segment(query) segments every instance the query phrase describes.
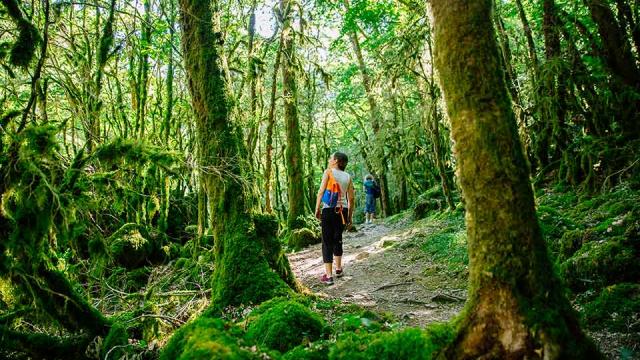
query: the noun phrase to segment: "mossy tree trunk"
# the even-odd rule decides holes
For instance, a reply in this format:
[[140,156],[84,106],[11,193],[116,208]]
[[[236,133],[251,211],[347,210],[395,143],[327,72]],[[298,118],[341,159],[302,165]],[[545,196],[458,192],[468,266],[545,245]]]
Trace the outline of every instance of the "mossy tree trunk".
[[[217,311],[229,305],[258,303],[274,296],[287,293],[290,289],[281,278],[291,278],[287,263],[273,239],[272,232],[260,228],[249,211],[253,200],[247,180],[244,145],[235,125],[230,121],[223,73],[220,65],[219,48],[221,44],[221,33],[213,33],[212,13],[209,0],[180,0],[183,55],[195,117],[198,146],[199,164],[203,172],[203,184],[209,199],[209,213],[214,239],[215,268],[212,281],[213,292],[212,299],[213,309]],[[270,269],[269,263],[276,263],[267,257],[268,252],[280,257],[282,268],[275,269],[280,276]],[[270,236],[260,237],[264,232]]]
[[584,0],[597,27],[602,40],[604,55],[604,60],[614,77],[614,82],[612,88],[613,93],[618,95],[620,104],[618,117],[622,132],[627,138],[637,139],[640,135],[640,123],[636,117],[640,109],[640,102],[637,95],[640,91],[640,71],[637,65],[624,29],[620,25],[609,6],[609,2],[601,0]]
[[295,33],[292,25],[293,3],[288,0],[280,0],[280,11],[283,17],[283,27],[282,31],[283,41],[282,55],[284,60],[282,64],[282,71],[284,110],[287,144],[286,150],[287,178],[287,189],[289,212],[287,219],[287,226],[290,231],[302,227],[303,223],[299,221],[298,217],[305,214],[304,168],[301,145],[300,126],[298,116],[297,86],[295,76]]
[[470,265],[470,291],[466,307],[458,321],[458,334],[448,348],[446,358],[453,359],[500,358],[542,358],[549,359],[598,357],[598,352],[580,330],[574,311],[564,295],[563,289],[553,271],[536,217],[528,169],[518,137],[515,120],[505,82],[493,26],[491,0],[436,0],[431,2],[435,21],[436,65],[440,74],[451,124],[461,186],[466,202],[466,219]]
[[271,196],[272,189],[271,184],[273,158],[273,136],[275,124],[275,112],[276,100],[277,80],[277,76],[280,65],[283,42],[283,36],[281,33],[278,49],[276,54],[272,76],[271,96],[266,133],[266,149],[265,172],[265,212],[272,213]]

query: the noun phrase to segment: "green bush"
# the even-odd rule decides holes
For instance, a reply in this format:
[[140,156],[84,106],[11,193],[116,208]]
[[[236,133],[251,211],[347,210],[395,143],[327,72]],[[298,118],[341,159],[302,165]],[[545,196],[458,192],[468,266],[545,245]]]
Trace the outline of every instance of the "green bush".
[[640,284],[623,283],[603,288],[599,295],[592,301],[585,304],[582,312],[585,324],[592,329],[599,329],[606,328],[613,331],[636,331],[640,330],[640,325],[638,317],[640,313]]
[[305,342],[312,341],[319,339],[323,333],[325,325],[324,320],[317,314],[313,312],[300,303],[283,298],[276,298],[264,303],[253,311],[248,318],[248,324],[246,336],[247,339],[256,343],[281,352],[285,352]]

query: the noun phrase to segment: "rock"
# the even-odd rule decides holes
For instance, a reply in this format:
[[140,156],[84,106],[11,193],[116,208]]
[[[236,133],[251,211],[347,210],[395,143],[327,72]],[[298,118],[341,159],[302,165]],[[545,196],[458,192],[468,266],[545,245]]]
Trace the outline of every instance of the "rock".
[[360,253],[357,255],[356,256],[356,260],[362,260],[368,258],[370,254],[369,253],[365,251],[365,252]]

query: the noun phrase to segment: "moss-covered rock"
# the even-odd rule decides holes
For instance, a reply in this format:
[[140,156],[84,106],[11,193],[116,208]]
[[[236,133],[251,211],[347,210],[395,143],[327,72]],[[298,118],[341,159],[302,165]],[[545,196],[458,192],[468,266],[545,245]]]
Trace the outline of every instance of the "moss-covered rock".
[[345,333],[338,337],[336,344],[329,350],[329,359],[336,360],[374,359],[378,360],[423,359],[433,359],[435,354],[449,344],[454,335],[453,327],[446,324],[431,326],[425,330],[414,328],[409,328],[396,332],[384,332],[371,334],[365,333]]
[[301,228],[292,231],[288,239],[288,246],[296,250],[299,250],[310,245],[317,244],[321,242],[321,238],[319,234],[311,229],[305,228]]
[[413,208],[413,219],[416,220],[422,219],[428,216],[432,211],[436,211],[444,209],[447,206],[441,186],[435,186],[426,192],[422,194],[418,197],[414,203]]
[[558,251],[560,259],[566,259],[571,257],[577,251],[582,247],[583,242],[585,242],[588,238],[589,233],[579,229],[576,229],[565,232],[560,239],[558,245]]
[[277,298],[264,303],[253,311],[249,317],[246,338],[256,343],[281,352],[285,352],[303,343],[313,341],[319,339],[323,333],[325,327],[325,323],[321,316],[313,312],[303,305],[298,302],[282,298]]
[[640,312],[640,284],[623,283],[603,288],[598,296],[593,300],[585,304],[583,308],[583,318],[586,325],[593,329],[599,329],[606,328],[610,330],[626,332],[636,331],[640,331],[640,324],[637,317]]
[[620,282],[637,280],[640,276],[640,264],[637,260],[640,256],[637,245],[633,246],[625,237],[618,236],[604,240],[587,242],[570,258],[560,265],[560,270],[569,286],[575,290],[581,290],[594,286],[598,287]]
[[228,359],[232,360],[261,359],[260,354],[251,350],[252,349],[242,342],[242,331],[235,326],[227,324],[221,320],[204,316],[201,317],[177,330],[163,349],[160,356],[161,360],[213,359]]
[[328,360],[329,349],[332,344],[331,342],[327,341],[320,340],[306,345],[300,345],[294,348],[283,355],[283,360]]

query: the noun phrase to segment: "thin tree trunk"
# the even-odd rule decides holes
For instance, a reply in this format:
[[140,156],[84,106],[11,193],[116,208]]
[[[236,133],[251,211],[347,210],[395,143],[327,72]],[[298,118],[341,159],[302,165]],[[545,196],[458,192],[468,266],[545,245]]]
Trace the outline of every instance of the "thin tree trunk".
[[273,148],[273,135],[275,123],[276,90],[277,88],[277,76],[281,60],[281,53],[284,39],[282,34],[281,34],[274,64],[272,77],[271,96],[268,118],[268,123],[266,131],[266,149],[265,172],[265,210],[268,214],[272,212],[271,199],[271,176],[273,162],[272,158]]
[[518,14],[522,23],[528,47],[529,56],[532,68],[534,78],[533,79],[534,82],[537,81],[538,73],[538,65],[539,63],[536,51],[535,43],[533,38],[532,31],[521,0],[515,0],[516,5],[518,10]]
[[564,295],[564,290],[554,274],[537,221],[527,165],[518,139],[516,124],[509,99],[492,22],[492,0],[433,0],[432,5],[435,22],[436,66],[439,72],[451,123],[460,182],[466,203],[466,219],[469,253],[469,298],[459,323],[457,335],[446,351],[445,357],[449,359],[505,358],[541,358],[550,359],[598,357],[598,352],[581,331],[574,311]]
[[[372,90],[371,80],[369,76],[357,35],[353,30],[348,35],[358,62],[369,106],[371,124],[374,134],[375,141],[373,146],[375,159],[372,163],[374,164],[374,169],[377,174],[381,190],[381,195],[380,199],[382,207],[383,215],[388,216],[393,215],[393,210],[390,203],[389,189],[388,185],[386,163],[386,159],[384,151],[384,141],[382,141],[383,134],[380,130],[380,116],[376,100]],[[349,0],[344,0],[345,8],[350,9],[350,4]]]

